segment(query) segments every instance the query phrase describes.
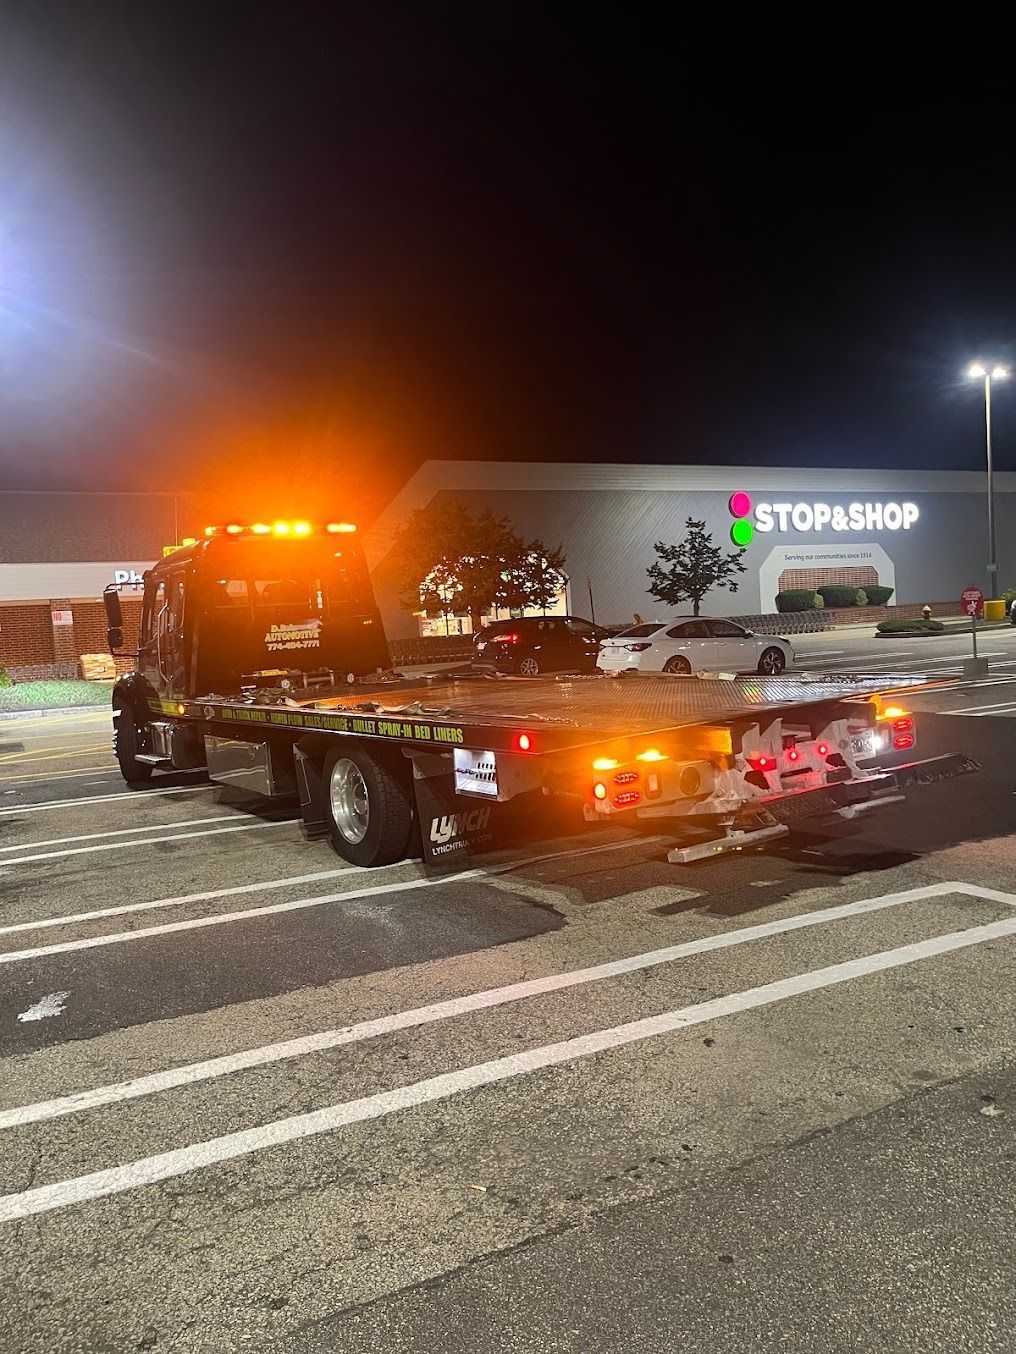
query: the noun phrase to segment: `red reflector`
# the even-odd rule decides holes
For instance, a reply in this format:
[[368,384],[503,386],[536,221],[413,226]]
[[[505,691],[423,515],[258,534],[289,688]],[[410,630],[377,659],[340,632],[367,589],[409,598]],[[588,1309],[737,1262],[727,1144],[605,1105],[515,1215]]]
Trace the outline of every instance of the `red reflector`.
[[915,739],[913,735],[904,733],[896,735],[893,740],[893,745],[895,749],[900,750],[908,749],[914,746]]
[[617,785],[633,784],[639,780],[639,773],[635,771],[622,771],[613,776],[613,783]]
[[528,752],[532,750],[533,744],[532,736],[526,732],[521,732],[516,737],[515,743],[518,750],[522,752]]
[[901,733],[911,731],[914,727],[913,719],[909,718],[900,718],[893,721],[893,729],[897,732]]
[[642,797],[641,793],[636,790],[628,790],[620,793],[613,798],[613,803],[615,807],[621,807],[630,806],[639,803]]

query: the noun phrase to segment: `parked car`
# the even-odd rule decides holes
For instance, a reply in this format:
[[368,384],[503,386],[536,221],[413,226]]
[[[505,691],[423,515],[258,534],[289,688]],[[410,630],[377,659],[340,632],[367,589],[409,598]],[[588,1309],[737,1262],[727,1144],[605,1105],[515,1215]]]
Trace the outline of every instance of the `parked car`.
[[787,639],[757,635],[728,620],[690,617],[676,617],[671,619],[634,625],[601,643],[598,667],[605,672],[662,672],[685,674],[707,671],[750,672],[775,676],[794,663],[794,649]]
[[486,626],[474,637],[473,666],[503,673],[534,677],[544,672],[566,671],[595,672],[601,639],[607,635],[606,630],[576,616],[549,616],[497,622]]

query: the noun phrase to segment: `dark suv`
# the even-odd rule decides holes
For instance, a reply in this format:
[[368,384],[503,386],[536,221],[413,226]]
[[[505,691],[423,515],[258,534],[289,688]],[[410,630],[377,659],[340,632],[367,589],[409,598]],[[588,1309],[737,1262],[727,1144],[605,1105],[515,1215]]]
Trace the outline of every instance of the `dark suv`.
[[535,677],[543,672],[566,671],[595,672],[600,640],[607,634],[606,630],[578,617],[566,616],[547,616],[490,623],[473,638],[473,666],[504,673]]

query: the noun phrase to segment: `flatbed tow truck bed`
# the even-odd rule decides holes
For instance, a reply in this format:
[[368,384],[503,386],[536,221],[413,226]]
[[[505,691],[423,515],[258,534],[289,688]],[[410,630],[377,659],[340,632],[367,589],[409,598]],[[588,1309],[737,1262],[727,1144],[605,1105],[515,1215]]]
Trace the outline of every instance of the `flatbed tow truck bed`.
[[[232,699],[209,695],[177,708],[177,716],[200,719],[206,732],[210,775],[227,782],[286,784],[270,765],[282,746],[295,746],[295,774],[310,833],[334,832],[334,809],[330,818],[325,745],[355,741],[366,749],[386,743],[410,763],[423,852],[430,865],[495,842],[490,810],[527,794],[568,794],[583,797],[588,822],[602,822],[606,817],[672,819],[678,842],[669,857],[680,864],[784,836],[788,821],[833,814],[844,818],[898,800],[905,785],[978,769],[963,756],[904,762],[887,771],[867,764],[885,752],[898,753],[916,746],[914,718],[892,703],[939,683],[921,675],[802,674],[775,677],[585,676],[528,679],[457,673],[330,687],[252,689]],[[264,753],[253,768],[247,762],[255,745]]]

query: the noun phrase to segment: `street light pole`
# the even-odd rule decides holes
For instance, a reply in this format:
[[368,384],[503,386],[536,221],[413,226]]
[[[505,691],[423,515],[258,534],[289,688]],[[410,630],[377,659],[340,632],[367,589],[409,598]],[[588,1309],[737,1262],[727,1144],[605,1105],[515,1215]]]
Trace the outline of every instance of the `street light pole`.
[[1005,380],[1009,375],[1009,370],[1000,364],[993,364],[991,368],[980,362],[973,362],[968,370],[968,377],[975,379],[983,379],[985,414],[987,487],[987,510],[989,557],[988,569],[990,598],[996,600],[998,591],[998,568],[996,542],[992,444],[991,429],[991,384],[993,380]]
[[992,445],[991,436],[991,375],[986,371],[984,379],[986,450],[987,484],[987,510],[989,545],[989,592],[992,599],[996,598],[998,573],[995,528]]

